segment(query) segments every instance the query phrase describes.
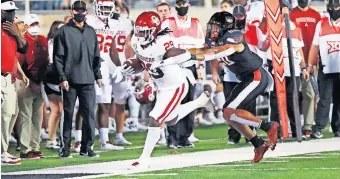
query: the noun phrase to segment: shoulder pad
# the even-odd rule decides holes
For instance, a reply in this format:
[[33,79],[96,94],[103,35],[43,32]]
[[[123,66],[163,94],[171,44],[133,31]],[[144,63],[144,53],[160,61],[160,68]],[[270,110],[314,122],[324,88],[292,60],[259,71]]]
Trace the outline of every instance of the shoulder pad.
[[220,45],[231,44],[241,44],[244,40],[243,32],[239,30],[229,30],[231,31],[227,31],[218,41],[219,46]]

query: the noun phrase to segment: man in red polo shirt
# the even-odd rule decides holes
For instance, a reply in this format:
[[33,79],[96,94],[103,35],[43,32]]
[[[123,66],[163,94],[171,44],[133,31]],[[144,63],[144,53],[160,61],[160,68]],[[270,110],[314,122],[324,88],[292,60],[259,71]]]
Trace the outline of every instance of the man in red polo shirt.
[[[302,47],[305,63],[308,64],[308,56],[312,43],[316,25],[320,20],[320,14],[309,6],[310,0],[298,0],[298,6],[292,10],[290,14],[290,18],[295,24],[299,25],[302,32],[302,38],[304,43],[304,47]],[[314,120],[314,106],[315,108],[314,101],[315,95],[311,83],[307,80],[303,80],[301,84],[301,89],[303,98],[302,105],[303,106],[302,110],[304,117],[303,136],[303,140],[309,137],[311,133],[312,127]]]
[[29,159],[44,158],[40,152],[40,134],[42,119],[42,109],[44,100],[43,99],[41,91],[41,83],[45,75],[47,67],[49,63],[48,54],[48,43],[46,37],[40,35],[40,29],[38,16],[35,14],[30,14],[25,16],[25,27],[27,31],[24,37],[27,41],[29,46],[28,49],[28,53],[19,56],[19,60],[25,73],[30,80],[30,86],[27,88],[23,88],[21,84],[18,90],[18,102],[20,110],[19,112],[20,126],[19,137],[20,135],[20,157]]
[[1,6],[1,24],[2,22],[1,31],[1,74],[1,139],[1,164],[4,165],[16,164],[20,164],[20,158],[17,158],[7,152],[9,142],[9,138],[15,123],[17,117],[18,111],[17,95],[14,84],[12,81],[12,75],[16,73],[18,67],[18,71],[24,80],[28,83],[25,76],[22,71],[16,60],[16,55],[17,51],[24,54],[27,50],[27,43],[18,30],[14,23],[15,11],[17,8],[13,1],[2,1]]

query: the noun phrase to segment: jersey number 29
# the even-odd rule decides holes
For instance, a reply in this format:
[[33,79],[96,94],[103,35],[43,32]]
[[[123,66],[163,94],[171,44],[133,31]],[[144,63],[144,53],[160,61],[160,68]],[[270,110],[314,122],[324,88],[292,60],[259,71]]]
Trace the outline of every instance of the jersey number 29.
[[[100,51],[106,53],[108,53],[110,48],[111,48],[113,41],[113,37],[109,35],[105,36],[101,34],[97,34],[97,37]],[[125,36],[116,36],[117,40],[116,48],[118,52],[122,52],[124,51],[124,47],[126,38]]]
[[159,68],[156,68],[152,70],[150,69],[151,65],[150,63],[144,64],[146,63],[142,63],[142,65],[148,72],[149,70],[150,75],[155,79],[159,79],[163,77],[164,75],[163,71]]

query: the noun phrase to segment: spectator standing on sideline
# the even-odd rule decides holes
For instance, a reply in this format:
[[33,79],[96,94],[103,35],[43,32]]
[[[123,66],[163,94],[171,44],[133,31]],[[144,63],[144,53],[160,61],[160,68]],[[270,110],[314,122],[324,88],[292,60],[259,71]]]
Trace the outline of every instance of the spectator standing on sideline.
[[157,4],[156,9],[158,14],[161,18],[162,22],[165,19],[170,17],[171,15],[171,8],[169,4],[170,3],[164,2],[160,2],[162,3]]
[[48,101],[50,108],[50,114],[48,122],[48,136],[49,140],[46,143],[46,148],[53,149],[59,149],[59,146],[57,141],[56,140],[56,131],[59,125],[58,126],[62,113],[63,109],[63,105],[61,93],[61,90],[58,84],[58,76],[56,72],[55,68],[53,68],[53,47],[54,37],[57,33],[58,29],[62,27],[65,23],[62,21],[54,21],[51,26],[48,35],[47,34],[48,43],[49,65],[47,69],[46,77],[44,81],[44,89],[48,99]]
[[[302,48],[304,57],[305,63],[308,64],[308,57],[309,51],[311,47],[314,34],[316,25],[319,21],[321,17],[319,13],[310,7],[309,6],[310,0],[298,0],[298,7],[294,8],[290,14],[290,17],[293,22],[299,26],[302,32],[302,38],[304,42],[304,47]],[[309,80],[303,80],[301,84],[301,90],[303,99],[302,100],[302,111],[304,118],[304,123],[302,131],[303,131],[303,139],[309,138],[311,133],[314,120],[315,107],[314,103],[315,99],[315,95],[311,84]]]
[[16,54],[18,52],[23,54],[26,53],[28,45],[26,40],[23,37],[18,29],[14,23],[15,14],[15,10],[18,9],[13,1],[1,1],[1,51],[4,53],[1,53],[1,121],[1,165],[15,165],[21,163],[21,159],[16,157],[12,155],[7,152],[9,143],[9,139],[17,118],[18,112],[18,103],[16,89],[13,81],[12,80],[16,74],[17,69],[21,76],[22,80],[26,83],[26,88],[28,84],[29,86],[29,81],[21,69],[20,65],[17,61]]
[[[204,43],[204,35],[200,24],[197,18],[192,18],[188,16],[188,12],[190,4],[188,0],[176,0],[175,8],[177,12],[177,16],[171,17],[166,20],[162,23],[162,29],[168,27],[172,31],[170,34],[174,40],[173,44],[168,44],[171,48],[171,45],[180,48],[184,49],[195,48],[202,48]],[[193,133],[195,116],[195,110],[183,119],[173,126],[168,126],[169,139],[168,140],[168,146],[172,148],[177,146],[182,147],[193,147],[192,142],[198,141],[198,139],[194,137]],[[195,80],[191,80],[190,82],[188,94],[182,102],[183,103],[194,100],[195,92]],[[183,67],[187,67],[192,73],[197,80],[198,78],[196,64],[191,62],[182,64]],[[192,139],[189,142],[189,137]],[[203,117],[200,118],[203,119]]]
[[53,64],[55,65],[59,78],[60,85],[62,88],[64,112],[64,116],[60,123],[61,139],[62,145],[60,151],[59,156],[63,158],[70,158],[71,136],[73,115],[76,98],[79,97],[79,105],[80,113],[83,117],[82,132],[82,138],[80,152],[80,156],[96,157],[100,156],[93,151],[92,146],[94,145],[95,135],[95,118],[94,114],[95,102],[95,93],[94,82],[95,80],[100,88],[102,84],[100,66],[100,53],[98,45],[98,42],[95,30],[85,22],[85,17],[87,13],[86,3],[78,0],[73,3],[70,13],[73,17],[67,24],[60,28],[54,39],[53,58]]
[[227,12],[232,13],[233,9],[233,2],[230,0],[223,0],[220,4],[221,11],[223,12]]
[[19,61],[22,66],[22,69],[30,80],[30,84],[28,88],[24,88],[23,82],[19,82],[18,91],[19,116],[20,124],[19,130],[20,142],[20,157],[22,158],[33,159],[44,158],[40,151],[40,136],[42,120],[42,110],[44,101],[41,90],[42,80],[43,82],[48,62],[48,50],[47,39],[43,36],[40,35],[40,28],[38,16],[35,14],[30,14],[25,16],[25,20],[24,21],[27,31],[24,37],[28,43],[28,52],[19,56]]
[[312,128],[311,138],[323,138],[322,131],[327,125],[329,118],[330,105],[333,100],[333,108],[331,124],[332,130],[336,137],[340,137],[340,95],[339,91],[340,81],[340,0],[330,0],[327,5],[327,12],[329,13],[329,17],[323,17],[316,26],[313,42],[309,53],[308,66],[308,70],[311,74],[313,72],[313,68],[318,62],[318,53],[320,55],[318,79],[319,87],[319,96],[320,98],[317,104],[315,124]]

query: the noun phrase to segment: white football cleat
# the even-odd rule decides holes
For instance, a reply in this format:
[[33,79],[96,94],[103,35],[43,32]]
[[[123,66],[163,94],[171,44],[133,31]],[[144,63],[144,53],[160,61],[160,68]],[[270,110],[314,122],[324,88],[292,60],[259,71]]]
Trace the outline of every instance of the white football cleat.
[[17,144],[17,141],[13,135],[9,136],[9,143]]
[[216,118],[213,112],[208,111],[206,114],[207,119],[213,123],[214,124],[223,124],[224,122],[224,120],[219,120],[221,119]]
[[139,160],[133,163],[132,164],[132,165],[128,167],[128,170],[148,170],[150,167],[150,162],[146,160]]
[[41,129],[40,136],[42,140],[48,140],[49,138],[49,137],[45,129]]
[[119,150],[124,150],[124,147],[120,146],[117,146],[112,144],[108,141],[104,144],[100,144],[100,150],[107,151],[112,150],[116,150],[121,151]]
[[124,123],[123,133],[124,132],[138,132],[138,130],[137,126],[133,120],[134,119],[128,118],[127,118]]
[[189,136],[188,140],[190,140],[188,141],[192,143],[199,142],[199,139],[194,136],[194,133],[193,133]]
[[48,149],[59,149],[60,147],[58,144],[58,142],[56,140],[52,141],[53,140],[48,140],[46,143],[45,147]]
[[79,141],[75,142],[75,143],[72,149],[72,152],[79,153],[80,151],[81,143],[82,142]]
[[114,133],[116,130],[116,123],[114,118],[110,117],[109,118],[109,133]]
[[132,145],[132,143],[128,141],[122,136],[123,137],[117,137],[114,143],[116,145],[121,146]]
[[202,115],[198,115],[197,118],[198,122],[200,125],[209,126],[213,124],[213,123],[204,119]]
[[157,144],[160,145],[167,145],[167,143],[166,138],[162,137],[158,140]]
[[137,119],[136,126],[138,130],[139,131],[143,131],[143,132],[148,130],[148,127],[144,125],[143,125],[140,123],[139,122]]

